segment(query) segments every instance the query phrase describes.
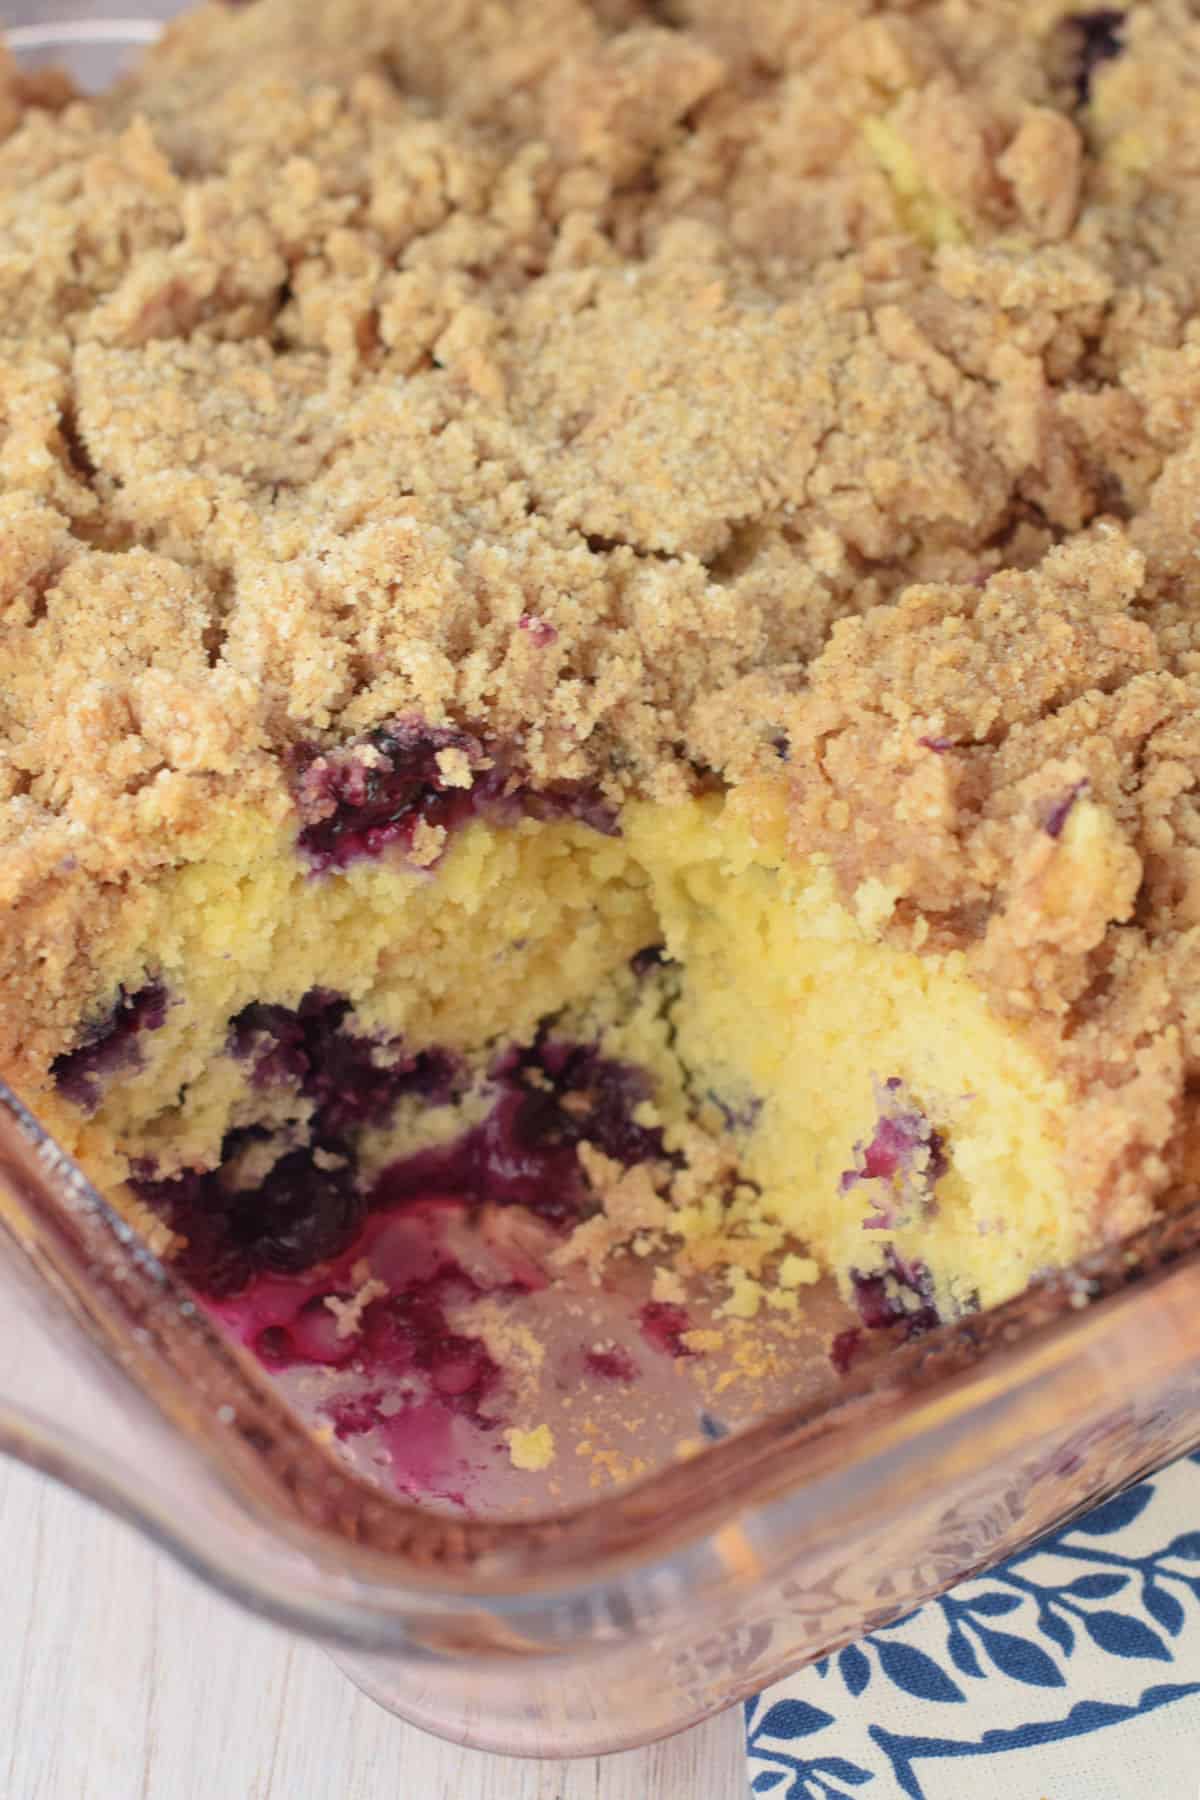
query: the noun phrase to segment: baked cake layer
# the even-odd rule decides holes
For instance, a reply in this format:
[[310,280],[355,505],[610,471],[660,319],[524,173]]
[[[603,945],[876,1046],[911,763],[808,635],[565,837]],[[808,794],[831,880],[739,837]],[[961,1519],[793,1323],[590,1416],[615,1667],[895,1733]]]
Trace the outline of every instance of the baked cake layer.
[[593,1263],[618,1242],[722,1271],[730,1310],[789,1303],[817,1270],[919,1312],[991,1303],[1089,1245],[1133,1229],[1192,1181],[1200,939],[1195,552],[1200,24],[1181,0],[1091,14],[1048,0],[863,7],[853,0],[442,3],[419,0],[264,0],[190,15],[113,94],[85,102],[58,78],[4,71],[0,129],[0,979],[0,1067],[100,1179],[204,1279],[236,1282],[254,1259],[329,1252],[387,1169],[434,1150],[534,1201],[505,1159],[543,1097],[556,1180],[577,1185],[571,1252]]
[[[237,1193],[237,1211],[269,1222],[299,1181],[350,1228],[393,1163],[460,1140],[505,1107],[516,1083],[548,1086],[569,1046],[580,1046],[560,1085],[579,1122],[555,1195],[527,1195],[492,1165],[479,1173],[479,1200],[520,1201],[578,1228],[570,1254],[589,1260],[635,1241],[724,1280],[729,1311],[752,1316],[786,1255],[791,1287],[832,1268],[851,1292],[855,1278],[922,1263],[946,1312],[1007,1297],[1041,1269],[1066,1262],[1088,1242],[1094,1197],[1070,1185],[1063,1153],[1071,1123],[1068,1092],[1019,1028],[996,1019],[957,951],[921,956],[881,940],[877,921],[842,904],[828,864],[788,854],[784,792],[747,784],[735,796],[628,805],[614,835],[576,821],[467,822],[432,871],[414,868],[395,853],[359,857],[337,873],[315,868],[293,829],[268,834],[253,813],[222,820],[204,857],[148,889],[106,952],[119,996],[52,1068],[61,1135],[110,1190],[126,1183],[186,1241],[200,1230],[192,1173],[219,1169],[201,1204],[216,1213]],[[596,1060],[624,1076],[618,1111],[596,1097]]]

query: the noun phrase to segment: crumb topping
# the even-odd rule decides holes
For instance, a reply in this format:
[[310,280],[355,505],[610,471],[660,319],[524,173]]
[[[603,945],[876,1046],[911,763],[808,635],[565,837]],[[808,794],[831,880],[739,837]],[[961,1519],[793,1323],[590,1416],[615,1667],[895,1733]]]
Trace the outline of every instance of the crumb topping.
[[[1191,1079],[1200,862],[1194,605],[1200,125],[1189,99],[1200,72],[1200,24],[1181,0],[1089,14],[1055,0],[870,8],[849,0],[706,0],[526,0],[502,10],[470,0],[262,0],[190,14],[112,95],[84,101],[56,76],[0,78],[0,896],[6,908],[4,1057],[42,1067],[64,1048],[88,992],[89,946],[144,879],[186,857],[222,806],[296,818],[295,768],[341,769],[347,747],[414,717],[436,734],[438,792],[469,788],[478,743],[504,745],[533,789],[584,783],[605,802],[681,793],[705,771],[788,781],[797,849],[826,853],[880,928],[918,947],[963,948],[997,1005],[1068,1042],[1079,1069],[1116,1086]],[[424,818],[410,834],[417,864],[438,861],[442,825]]]

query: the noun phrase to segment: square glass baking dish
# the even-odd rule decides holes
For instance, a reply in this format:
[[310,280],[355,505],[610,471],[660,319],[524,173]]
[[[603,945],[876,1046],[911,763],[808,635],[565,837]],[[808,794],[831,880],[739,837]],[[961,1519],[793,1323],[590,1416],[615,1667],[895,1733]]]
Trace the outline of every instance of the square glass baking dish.
[[[797,1367],[794,1405],[620,1492],[521,1522],[465,1520],[413,1506],[366,1483],[317,1440],[259,1367],[226,1339],[10,1093],[0,1088],[0,1306],[20,1330],[47,1336],[49,1360],[34,1392],[0,1369],[0,1447],[109,1506],[222,1590],[280,1623],[323,1641],[363,1689],[408,1720],[465,1744],[512,1753],[571,1756],[630,1747],[692,1724],[1000,1559],[1114,1490],[1200,1442],[1200,1199],[1186,1195],[1139,1237],[1037,1286],[1002,1309],[943,1327],[832,1382],[819,1346],[820,1379]],[[6,7],[10,44],[22,59],[64,62],[81,86],[102,86],[178,7],[166,2],[124,18],[101,0],[90,5]]]

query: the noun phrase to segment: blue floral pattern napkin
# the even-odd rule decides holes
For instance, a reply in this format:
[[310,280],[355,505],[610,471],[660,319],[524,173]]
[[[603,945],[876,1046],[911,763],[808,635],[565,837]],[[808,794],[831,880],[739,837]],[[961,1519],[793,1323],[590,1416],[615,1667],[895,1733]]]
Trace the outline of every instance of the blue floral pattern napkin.
[[1200,1452],[1134,1487],[1006,1563],[771,1689],[746,1707],[750,1792],[783,1800],[1037,1800],[1200,1800]]

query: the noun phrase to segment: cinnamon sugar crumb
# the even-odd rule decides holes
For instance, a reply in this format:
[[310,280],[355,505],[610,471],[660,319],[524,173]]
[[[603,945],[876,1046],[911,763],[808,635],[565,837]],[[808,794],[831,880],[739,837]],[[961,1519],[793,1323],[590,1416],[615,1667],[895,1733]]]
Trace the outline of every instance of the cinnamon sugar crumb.
[[667,1233],[674,1229],[672,1209],[656,1189],[654,1168],[644,1163],[625,1168],[584,1141],[578,1145],[578,1157],[589,1184],[600,1200],[601,1211],[574,1228],[568,1240],[554,1251],[550,1261],[559,1269],[580,1262],[587,1268],[593,1280],[598,1280],[606,1259],[618,1248],[643,1242],[647,1254],[652,1240],[661,1246]]

